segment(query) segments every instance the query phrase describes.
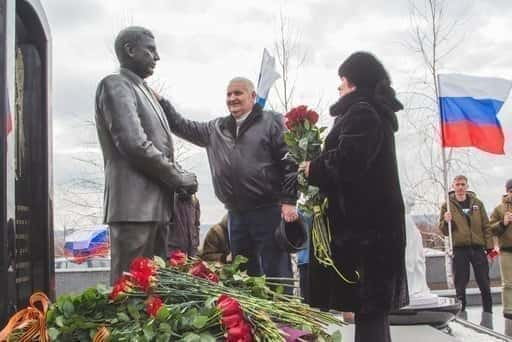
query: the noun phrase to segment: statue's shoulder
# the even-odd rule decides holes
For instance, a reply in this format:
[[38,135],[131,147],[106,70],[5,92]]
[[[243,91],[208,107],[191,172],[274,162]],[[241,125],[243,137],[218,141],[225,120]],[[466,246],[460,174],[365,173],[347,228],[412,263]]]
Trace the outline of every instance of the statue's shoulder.
[[106,76],[98,83],[100,84],[104,84],[121,83],[130,82],[129,78],[119,73],[114,73]]
[[98,83],[97,90],[99,92],[114,92],[123,91],[134,92],[134,84],[129,78],[124,75],[118,73],[114,73],[106,76]]

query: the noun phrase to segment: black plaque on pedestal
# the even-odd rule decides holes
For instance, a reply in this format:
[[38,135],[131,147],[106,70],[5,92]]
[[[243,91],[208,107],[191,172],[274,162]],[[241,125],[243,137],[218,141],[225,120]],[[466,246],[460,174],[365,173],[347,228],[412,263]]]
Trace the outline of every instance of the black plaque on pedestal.
[[35,0],[0,0],[0,36],[3,40],[0,44],[0,83],[2,87],[0,102],[2,117],[0,126],[1,150],[0,185],[1,189],[0,228],[1,257],[0,262],[0,323],[4,323],[13,312],[27,306],[30,295],[37,291],[43,291],[53,300],[54,295],[53,208],[52,157],[50,99],[50,35],[47,21],[40,2]]

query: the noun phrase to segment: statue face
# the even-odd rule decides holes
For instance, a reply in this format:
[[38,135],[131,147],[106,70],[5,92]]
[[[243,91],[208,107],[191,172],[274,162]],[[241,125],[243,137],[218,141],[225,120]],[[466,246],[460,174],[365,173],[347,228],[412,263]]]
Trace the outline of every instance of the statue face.
[[130,69],[142,78],[147,78],[153,74],[156,63],[160,59],[159,55],[157,51],[155,40],[149,36],[145,35],[135,44],[126,46],[128,55],[131,59],[131,67]]

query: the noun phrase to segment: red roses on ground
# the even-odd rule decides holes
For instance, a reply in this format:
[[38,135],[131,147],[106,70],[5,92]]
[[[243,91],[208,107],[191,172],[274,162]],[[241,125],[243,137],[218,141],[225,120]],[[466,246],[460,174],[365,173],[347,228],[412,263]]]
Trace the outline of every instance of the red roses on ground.
[[127,292],[131,289],[131,285],[129,277],[125,275],[122,275],[116,282],[113,286],[112,292],[111,293],[109,297],[112,301],[116,299],[121,295]]
[[221,312],[221,322],[226,331],[226,341],[231,342],[252,342],[252,333],[250,327],[245,320],[239,302],[227,295],[222,294],[217,301],[217,307]]
[[116,300],[121,295],[129,291],[135,287],[139,287],[145,291],[147,291],[155,280],[155,276],[157,268],[153,261],[147,258],[139,257],[134,259],[130,267],[129,273],[123,274],[115,283],[109,296],[110,300]]
[[134,259],[130,267],[130,273],[135,283],[144,290],[147,291],[151,286],[155,278],[157,267],[153,261],[147,258],[139,257]]
[[156,296],[150,296],[147,301],[146,304],[146,311],[149,316],[156,316],[156,315],[161,307],[163,306],[163,302],[160,297]]
[[318,113],[312,109],[308,109],[306,105],[301,105],[290,110],[285,116],[285,124],[288,129],[292,129],[292,127],[298,124],[302,124],[306,119],[310,124],[314,124],[318,121],[319,117]]
[[202,261],[197,261],[194,265],[190,270],[189,273],[194,276],[201,278],[206,279],[214,283],[218,283],[219,279],[217,275],[207,267],[206,263]]
[[172,252],[169,256],[169,261],[170,265],[174,267],[181,266],[185,264],[187,260],[187,254],[179,250]]

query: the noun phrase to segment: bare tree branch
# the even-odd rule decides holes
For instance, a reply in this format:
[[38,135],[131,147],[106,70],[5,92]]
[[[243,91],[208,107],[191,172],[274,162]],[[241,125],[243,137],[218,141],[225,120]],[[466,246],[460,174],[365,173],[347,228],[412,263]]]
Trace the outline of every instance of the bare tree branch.
[[[408,128],[414,131],[419,142],[410,162],[415,164],[419,171],[415,173],[408,173],[406,179],[406,188],[418,203],[424,205],[423,210],[435,212],[443,198],[443,193],[449,190],[444,185],[440,141],[440,123],[437,100],[439,94],[437,86],[437,74],[444,60],[453,54],[462,41],[463,35],[458,36],[457,29],[465,17],[462,13],[448,14],[448,9],[449,2],[442,0],[409,0],[409,7],[411,34],[411,40],[405,44],[408,49],[419,56],[425,70],[423,78],[411,82],[411,89],[403,94],[407,96],[405,121]],[[468,149],[449,149],[446,158],[446,166],[449,173],[458,172],[462,173],[483,174]]]

